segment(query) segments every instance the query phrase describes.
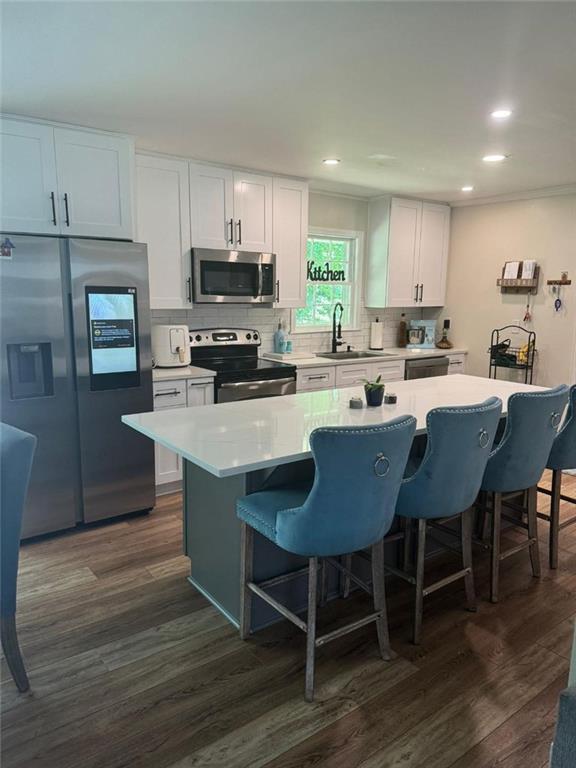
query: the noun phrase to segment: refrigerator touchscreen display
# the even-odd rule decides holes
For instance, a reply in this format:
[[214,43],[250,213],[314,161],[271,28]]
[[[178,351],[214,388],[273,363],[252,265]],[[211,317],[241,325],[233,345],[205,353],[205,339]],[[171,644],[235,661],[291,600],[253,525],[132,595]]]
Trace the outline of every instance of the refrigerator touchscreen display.
[[88,329],[90,372],[90,386],[92,390],[114,389],[139,385],[137,307],[136,288],[89,286],[85,288]]

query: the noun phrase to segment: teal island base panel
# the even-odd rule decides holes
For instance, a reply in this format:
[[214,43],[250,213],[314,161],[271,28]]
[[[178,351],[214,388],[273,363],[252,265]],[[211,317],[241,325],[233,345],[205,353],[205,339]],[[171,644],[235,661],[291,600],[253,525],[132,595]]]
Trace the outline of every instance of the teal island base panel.
[[[269,469],[219,478],[190,462],[184,461],[184,550],[191,562],[190,583],[201,592],[235,625],[239,625],[240,587],[240,522],[236,515],[236,500],[240,497],[259,490],[272,473]],[[307,565],[307,559],[286,552],[257,533],[254,538],[254,580],[258,582],[299,569]],[[270,594],[297,613],[305,609],[307,596],[307,575],[299,577],[271,588]],[[283,618],[264,602],[255,597],[252,612],[252,632]],[[283,473],[283,479],[295,479],[310,472],[310,462],[306,461],[282,466],[275,471]],[[334,569],[329,569],[327,584],[329,596],[337,594],[338,578]]]

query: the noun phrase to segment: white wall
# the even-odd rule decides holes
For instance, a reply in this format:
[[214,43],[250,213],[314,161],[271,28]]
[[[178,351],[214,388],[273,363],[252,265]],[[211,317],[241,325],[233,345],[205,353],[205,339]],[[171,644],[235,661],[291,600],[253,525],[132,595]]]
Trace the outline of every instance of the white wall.
[[[448,274],[447,303],[442,316],[452,318],[451,338],[455,345],[469,347],[467,373],[487,376],[488,366],[488,349],[491,330],[524,318],[526,295],[502,295],[496,283],[506,260],[536,259],[541,269],[539,293],[531,298],[533,322],[526,326],[537,333],[537,367],[535,373],[535,383],[548,386],[575,381],[576,311],[576,194],[511,202],[455,208],[452,212],[450,252]],[[546,279],[559,279],[561,270],[569,270],[573,285],[562,290],[563,309],[557,313],[554,309],[554,295],[546,283]]]
[[[152,323],[183,323],[192,328],[215,327],[253,327],[261,332],[263,351],[273,351],[273,334],[280,320],[284,321],[287,329],[290,323],[290,311],[258,307],[227,305],[198,305],[189,310],[152,310]],[[368,201],[355,198],[310,192],[309,226],[367,232]],[[361,305],[359,331],[343,333],[345,343],[363,350],[368,346],[370,322],[377,317],[384,323],[384,346],[394,346],[401,310],[367,310]],[[294,351],[327,351],[330,347],[330,333],[292,334]],[[407,313],[407,318],[419,316],[419,312]]]

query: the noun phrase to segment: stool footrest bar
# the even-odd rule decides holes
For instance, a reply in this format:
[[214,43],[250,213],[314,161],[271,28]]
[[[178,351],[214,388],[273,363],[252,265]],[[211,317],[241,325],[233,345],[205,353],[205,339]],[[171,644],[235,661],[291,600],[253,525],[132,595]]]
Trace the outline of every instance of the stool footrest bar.
[[370,623],[377,621],[381,616],[380,612],[376,612],[356,621],[318,637],[316,640],[316,646],[319,647],[331,641],[356,630]]
[[529,538],[527,540],[509,548],[503,552],[500,553],[499,558],[500,561],[505,559],[523,550],[528,548],[537,541],[535,538]]
[[282,615],[306,633],[307,631],[307,624],[295,614],[279,602],[269,595],[256,584],[250,581],[247,586],[251,591],[263,600],[270,605]]
[[309,570],[308,565],[301,568],[266,580],[258,583],[259,588],[265,588],[272,587],[277,585],[294,579],[307,574]]
[[371,595],[372,591],[371,587],[365,582],[343,566],[336,560],[330,557],[324,559],[332,566],[339,571],[343,573],[347,576],[356,584],[362,589],[366,592]]
[[463,569],[440,580],[430,585],[423,590],[423,595],[426,596],[444,587],[457,580],[465,577],[471,572],[471,568],[468,567]]

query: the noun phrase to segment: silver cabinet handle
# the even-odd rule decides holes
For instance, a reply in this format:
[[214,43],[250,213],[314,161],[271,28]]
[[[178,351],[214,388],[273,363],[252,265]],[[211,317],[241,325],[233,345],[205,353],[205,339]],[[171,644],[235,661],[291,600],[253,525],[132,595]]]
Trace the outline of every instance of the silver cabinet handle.
[[238,219],[237,224],[237,244],[240,245],[242,244],[242,226],[241,219]]
[[188,277],[186,281],[187,287],[187,299],[189,303],[192,303],[192,294],[191,281],[191,277]]
[[423,298],[423,284],[420,284],[420,296],[419,301],[422,302]]
[[306,377],[308,381],[317,380],[323,380],[328,378],[327,374],[323,374],[319,375],[309,376]]
[[418,296],[419,286],[417,283],[415,286],[415,292],[414,301],[417,302],[418,302]]
[[175,389],[173,390],[168,390],[160,392],[154,393],[154,397],[174,396],[184,393],[179,390]]
[[66,226],[70,227],[69,206],[69,197],[67,193],[64,193],[65,215],[65,220]]
[[230,218],[229,223],[228,221],[229,233],[228,243],[232,245],[234,241],[233,224],[233,218]]
[[276,282],[276,296],[275,301],[278,302],[280,301],[280,283],[279,278]]

